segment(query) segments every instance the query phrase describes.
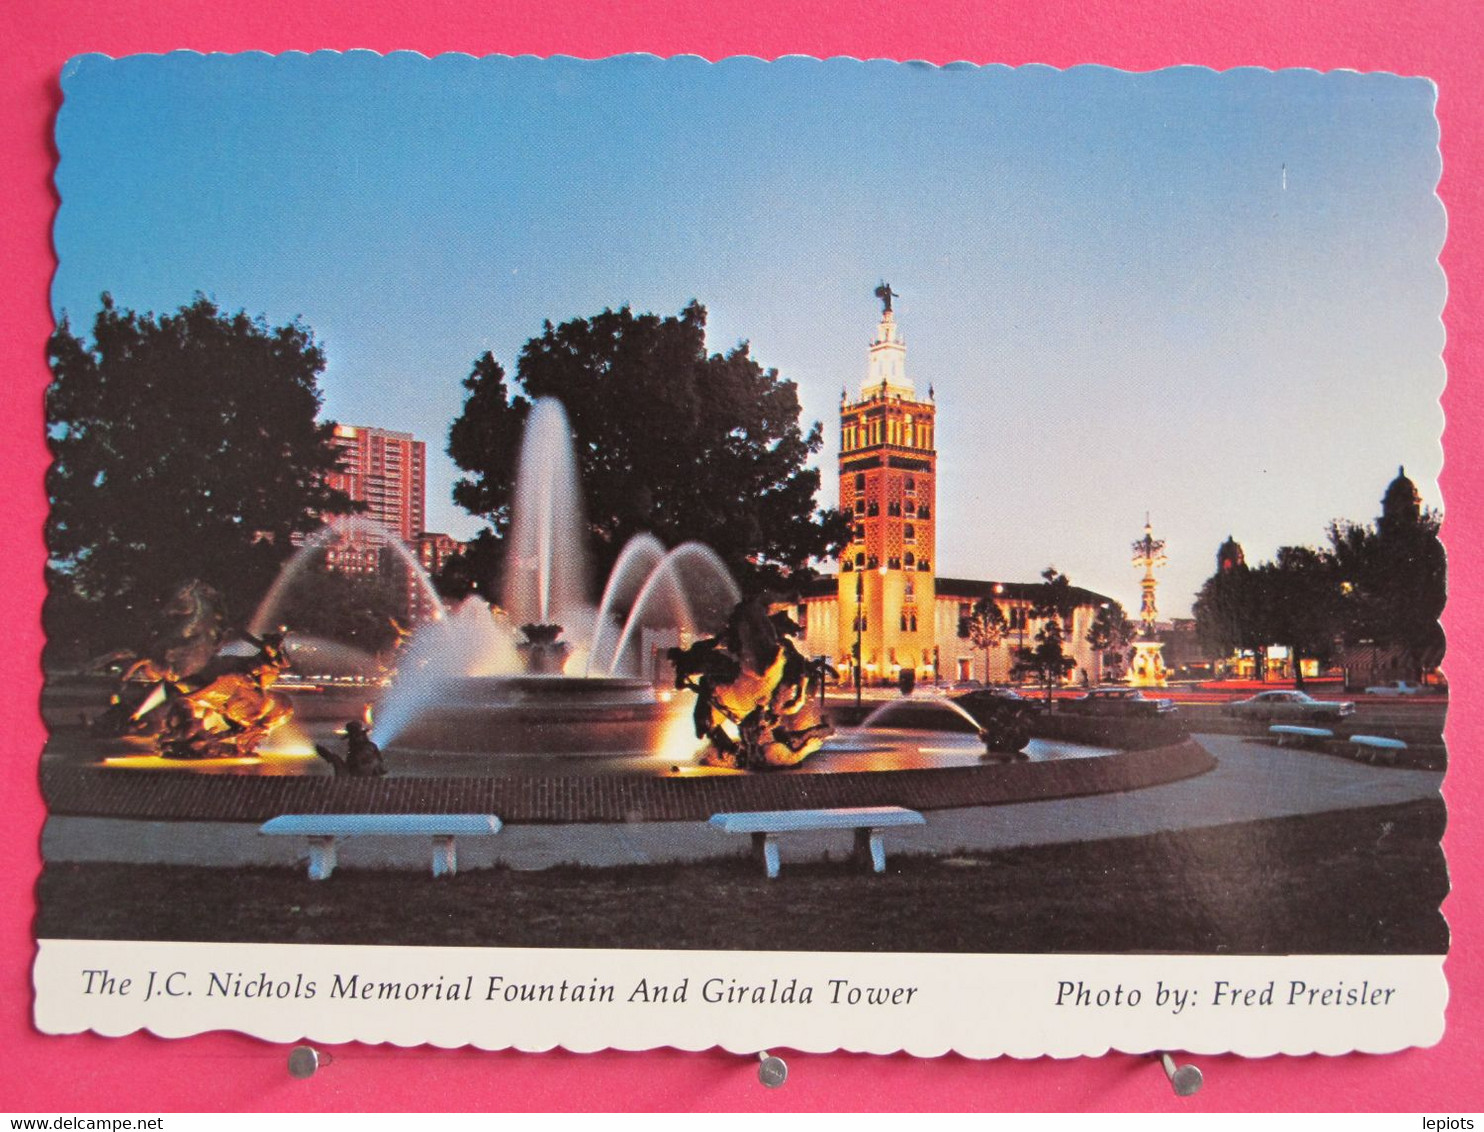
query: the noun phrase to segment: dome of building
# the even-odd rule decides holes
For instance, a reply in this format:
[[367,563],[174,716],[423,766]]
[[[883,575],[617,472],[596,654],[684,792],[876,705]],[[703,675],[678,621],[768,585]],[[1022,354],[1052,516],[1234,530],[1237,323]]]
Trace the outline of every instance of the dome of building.
[[1245,557],[1243,549],[1235,540],[1233,536],[1229,535],[1227,540],[1219,547],[1217,557],[1218,572],[1224,572],[1245,567]]
[[1421,514],[1421,498],[1415,483],[1406,476],[1404,467],[1399,467],[1397,476],[1388,486],[1383,496],[1380,523],[1381,527],[1416,524]]

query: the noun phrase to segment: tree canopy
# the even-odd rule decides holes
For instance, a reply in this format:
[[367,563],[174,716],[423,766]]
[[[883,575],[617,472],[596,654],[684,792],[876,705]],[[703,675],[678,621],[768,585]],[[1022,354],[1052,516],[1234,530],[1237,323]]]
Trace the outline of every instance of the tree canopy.
[[1414,485],[1400,472],[1384,495],[1382,513],[1373,524],[1361,525],[1338,521],[1330,525],[1329,538],[1340,590],[1341,627],[1346,644],[1372,644],[1400,650],[1416,675],[1440,662],[1446,642],[1439,622],[1446,600],[1446,554],[1438,535],[1441,518],[1433,511],[1422,508]]
[[1048,710],[1052,704],[1052,688],[1076,667],[1076,659],[1066,652],[1067,635],[1064,628],[1069,624],[1077,604],[1069,578],[1051,566],[1042,572],[1042,580],[1031,608],[1032,616],[1046,619],[1033,638],[1037,643],[1035,648],[1021,647],[1016,649],[1011,673],[1018,678],[1031,676],[1044,683]]
[[230,314],[202,295],[173,314],[157,315],[119,308],[105,293],[88,342],[64,318],[48,343],[53,382],[47,393],[48,435],[54,461],[46,480],[52,507],[47,531],[52,591],[47,614],[87,638],[82,647],[98,649],[137,642],[162,602],[186,580],[197,579],[222,591],[234,620],[244,621],[292,549],[291,536],[315,529],[324,514],[351,511],[349,498],[327,487],[326,475],[336,467],[330,425],[317,423],[324,355],[309,329],[297,322],[276,326],[241,312]]
[[823,443],[819,423],[803,432],[796,386],[755,362],[745,342],[725,354],[706,352],[706,309],[694,301],[673,317],[634,313],[627,307],[545,328],[522,348],[515,370],[519,393],[507,385],[504,368],[488,353],[476,360],[464,384],[468,392],[462,414],[451,427],[448,453],[467,474],[454,488],[454,501],[490,522],[491,529],[453,569],[459,584],[487,589],[489,574],[497,569],[509,520],[519,438],[532,398],[553,397],[563,402],[572,428],[596,563],[604,574],[630,536],[648,531],[670,547],[686,540],[702,541],[718,553],[746,591],[783,587],[814,560],[837,552],[850,532],[844,515],[815,508],[821,473],[807,464]]
[[1422,508],[1414,485],[1400,472],[1384,494],[1381,516],[1371,525],[1338,520],[1329,524],[1329,547],[1281,546],[1273,560],[1251,568],[1240,561],[1219,570],[1205,582],[1194,604],[1198,635],[1206,646],[1221,653],[1250,650],[1258,660],[1258,674],[1265,673],[1264,655],[1270,645],[1286,645],[1294,657],[1296,679],[1302,683],[1302,659],[1330,663],[1337,642],[1398,651],[1416,676],[1440,661],[1444,642],[1438,621],[1446,598],[1446,563],[1436,514]]

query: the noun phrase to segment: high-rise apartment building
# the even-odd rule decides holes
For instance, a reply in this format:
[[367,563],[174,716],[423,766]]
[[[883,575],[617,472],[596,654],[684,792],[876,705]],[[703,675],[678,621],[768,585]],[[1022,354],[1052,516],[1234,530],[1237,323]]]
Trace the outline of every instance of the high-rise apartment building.
[[399,541],[411,545],[423,531],[425,524],[425,444],[406,433],[365,426],[336,424],[333,439],[339,459],[339,469],[329,477],[330,486],[345,492],[353,500],[367,505],[361,517],[392,532]]

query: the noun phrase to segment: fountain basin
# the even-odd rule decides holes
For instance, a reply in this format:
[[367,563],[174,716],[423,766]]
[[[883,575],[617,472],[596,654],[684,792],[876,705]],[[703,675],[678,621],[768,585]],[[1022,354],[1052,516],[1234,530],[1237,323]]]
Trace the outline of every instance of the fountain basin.
[[685,704],[660,701],[649,681],[625,678],[574,678],[551,675],[472,677],[454,679],[441,686],[435,699],[422,708],[400,732],[384,744],[389,754],[458,753],[497,761],[507,755],[589,755],[609,758],[645,754],[658,750],[666,728]]

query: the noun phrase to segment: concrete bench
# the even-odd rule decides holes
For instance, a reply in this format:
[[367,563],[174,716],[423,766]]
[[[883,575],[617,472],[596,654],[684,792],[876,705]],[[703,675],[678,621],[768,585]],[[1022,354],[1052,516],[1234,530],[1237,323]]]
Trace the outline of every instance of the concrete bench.
[[501,819],[493,815],[471,814],[296,814],[277,817],[260,826],[259,834],[307,837],[309,844],[308,877],[312,880],[323,880],[331,875],[337,864],[337,843],[339,839],[358,836],[407,836],[432,838],[432,876],[454,875],[457,870],[455,838],[461,836],[490,836],[502,829]]
[[752,836],[754,851],[762,860],[767,878],[776,878],[779,872],[778,836],[785,833],[849,828],[855,832],[855,855],[862,860],[869,858],[875,874],[885,871],[884,828],[925,824],[925,818],[919,812],[897,807],[859,807],[852,808],[741,812],[715,814],[708,823],[726,833],[746,833]]
[[1285,746],[1288,740],[1292,739],[1301,745],[1307,742],[1318,742],[1334,738],[1334,733],[1331,729],[1287,724],[1275,724],[1270,726],[1269,733],[1276,736],[1279,747]]
[[1352,735],[1348,741],[1356,748],[1356,756],[1372,763],[1395,764],[1401,752],[1407,750],[1407,744],[1402,740],[1366,735]]

